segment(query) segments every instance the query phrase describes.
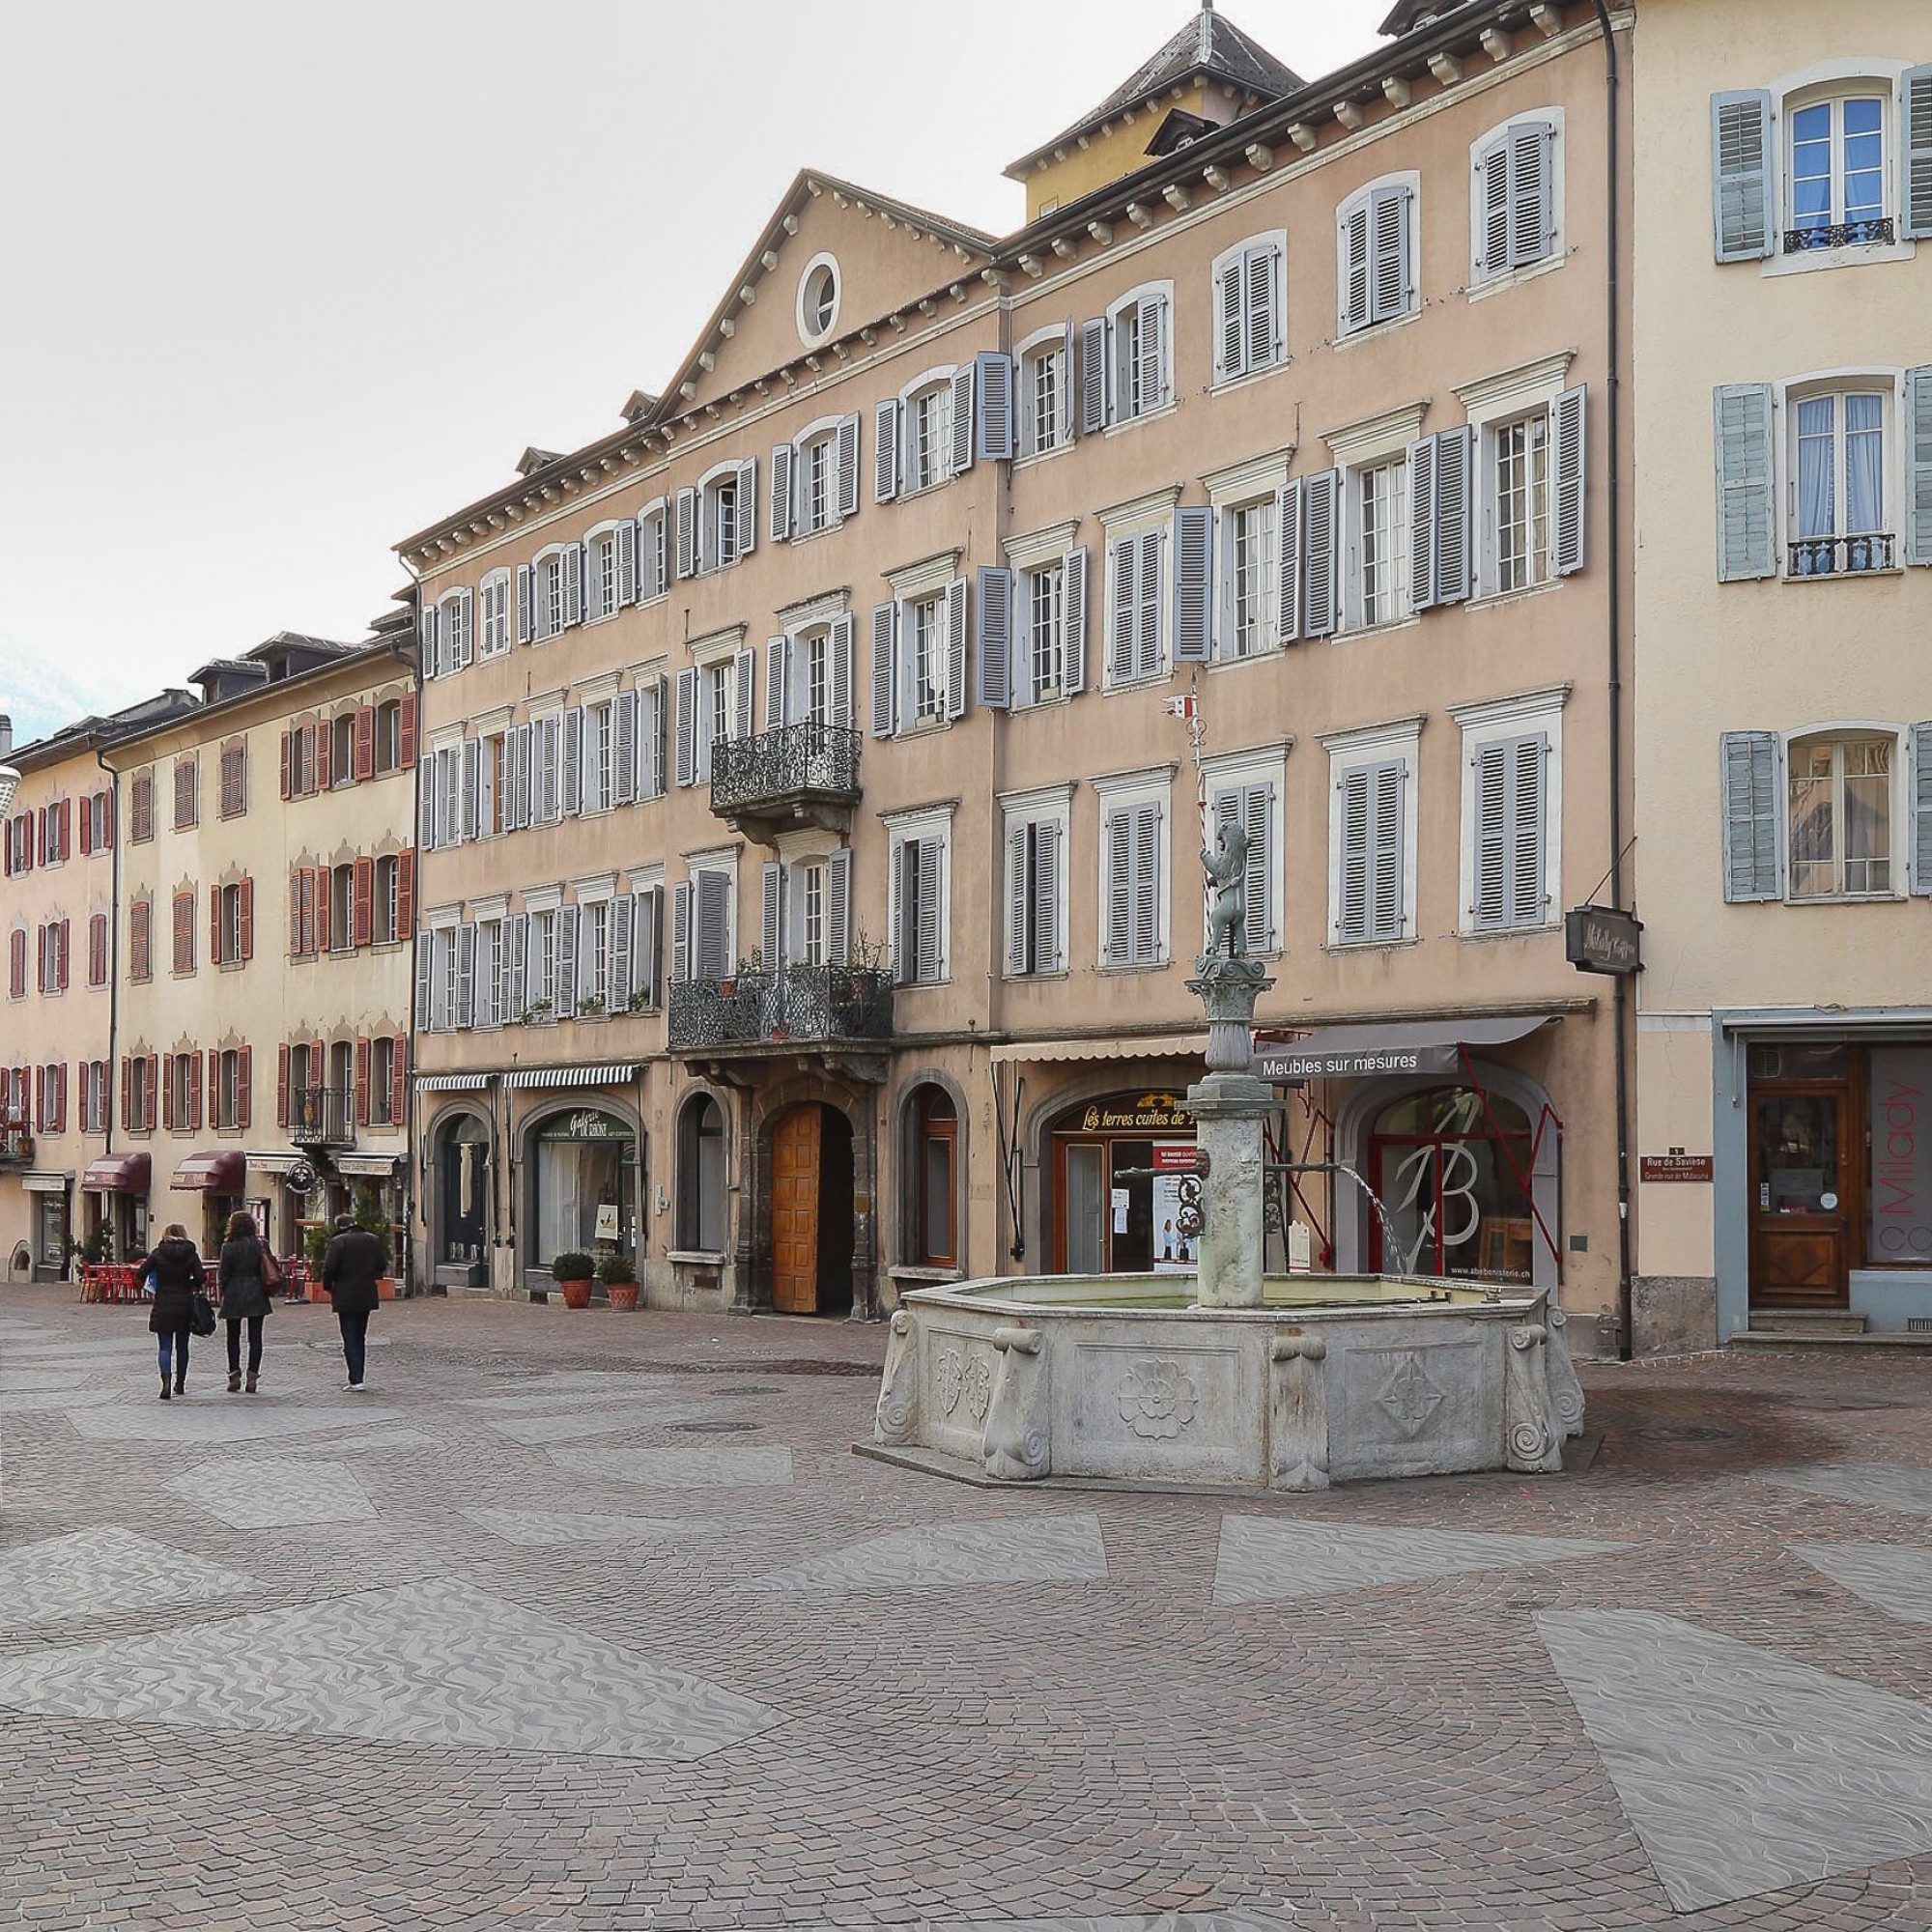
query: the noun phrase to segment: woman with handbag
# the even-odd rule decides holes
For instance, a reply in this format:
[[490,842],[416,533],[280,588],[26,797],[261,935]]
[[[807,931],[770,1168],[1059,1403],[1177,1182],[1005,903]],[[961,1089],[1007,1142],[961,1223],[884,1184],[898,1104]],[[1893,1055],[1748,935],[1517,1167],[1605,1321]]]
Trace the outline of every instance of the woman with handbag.
[[231,1215],[218,1263],[217,1279],[227,1336],[228,1394],[243,1392],[240,1338],[244,1321],[249,1334],[245,1393],[256,1394],[263,1354],[263,1323],[271,1307],[269,1295],[273,1262],[258,1234],[252,1215],[243,1209]]
[[195,1303],[206,1286],[206,1272],[195,1246],[181,1224],[170,1224],[145,1263],[144,1276],[153,1286],[154,1299],[149,1329],[157,1336],[161,1401],[169,1400],[172,1368],[172,1393],[185,1395],[190,1333],[195,1321]]

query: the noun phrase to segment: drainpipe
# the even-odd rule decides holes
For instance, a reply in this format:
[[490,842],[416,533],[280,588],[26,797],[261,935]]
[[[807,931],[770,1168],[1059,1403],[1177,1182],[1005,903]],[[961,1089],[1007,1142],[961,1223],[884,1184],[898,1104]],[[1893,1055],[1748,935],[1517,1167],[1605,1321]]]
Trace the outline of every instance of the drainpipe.
[[[435,1276],[428,1197],[431,1183],[425,1157],[419,1157],[418,1094],[416,1083],[418,1016],[414,1008],[417,982],[416,938],[423,889],[421,852],[416,842],[421,823],[420,796],[422,761],[419,751],[424,729],[420,644],[405,645],[391,639],[389,652],[411,673],[419,752],[412,761],[411,816],[407,828],[409,849],[414,854],[412,865],[413,883],[406,1003],[408,1015],[407,1048],[411,1074],[405,1117],[407,1143],[404,1161],[405,1183],[415,1197],[412,1205],[406,1204],[406,1226],[420,1222],[422,1233],[423,1280],[410,1284],[412,1293],[427,1294]],[[420,639],[421,583],[417,580],[415,639]],[[413,1272],[414,1244],[412,1240],[411,1264]]]
[[109,1018],[106,1065],[103,1077],[103,1117],[105,1125],[103,1154],[112,1154],[116,1122],[118,1009],[121,989],[118,972],[118,950],[122,907],[121,873],[123,836],[119,812],[119,773],[107,765],[99,742],[93,748],[98,766],[109,777],[112,807],[108,980]]
[[[1607,666],[1610,865],[1609,875],[1612,906],[1626,909],[1624,881],[1622,609],[1623,552],[1621,511],[1620,144],[1620,70],[1607,0],[1593,0],[1605,51],[1605,71],[1606,238],[1606,390],[1608,611]],[[1620,1360],[1632,1357],[1631,1101],[1629,1073],[1630,975],[1613,977],[1612,996],[1615,1064],[1615,1120],[1618,1201],[1618,1309]]]

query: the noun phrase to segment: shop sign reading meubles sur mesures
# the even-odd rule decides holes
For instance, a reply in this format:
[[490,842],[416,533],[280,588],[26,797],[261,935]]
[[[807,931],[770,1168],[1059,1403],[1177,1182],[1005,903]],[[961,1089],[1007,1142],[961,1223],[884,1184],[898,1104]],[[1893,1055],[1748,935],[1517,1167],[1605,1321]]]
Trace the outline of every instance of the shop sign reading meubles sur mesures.
[[1454,1039],[1438,1042],[1303,1051],[1293,1045],[1272,1046],[1257,1044],[1250,1066],[1255,1077],[1265,1083],[1284,1085],[1318,1079],[1452,1073],[1460,1069],[1462,1049]]

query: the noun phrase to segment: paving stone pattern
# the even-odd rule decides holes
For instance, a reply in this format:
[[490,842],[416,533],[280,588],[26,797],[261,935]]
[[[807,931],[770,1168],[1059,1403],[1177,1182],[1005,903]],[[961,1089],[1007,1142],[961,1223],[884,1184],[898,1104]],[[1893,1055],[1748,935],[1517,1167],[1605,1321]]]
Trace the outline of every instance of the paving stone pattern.
[[[1923,1426],[1930,1363],[1743,1354],[1583,1370],[1602,1448],[1588,1476],[1406,1482],[1283,1498],[968,1489],[850,1455],[869,1431],[884,1333],[854,1324],[430,1301],[384,1307],[381,1398],[344,1399],[327,1311],[277,1312],[262,1398],[228,1398],[198,1365],[185,1404],[154,1402],[144,1310],[76,1305],[70,1290],[0,1288],[0,1363],[69,1383],[0,1392],[0,1924],[67,1932],[695,1932],[753,1926],[1093,1932],[1932,1932],[1932,1626],[1918,1619],[1932,1447]],[[251,1528],[221,1520],[170,1485],[249,1462],[348,1475],[371,1514]],[[695,1439],[666,1419],[708,1403],[742,1432]],[[490,1423],[576,1416],[585,1427],[524,1442]],[[316,1486],[292,1476],[290,1520]]]
[[377,1513],[356,1476],[337,1463],[234,1460],[212,1464],[168,1480],[167,1490],[221,1521],[238,1528],[259,1529],[372,1520]]

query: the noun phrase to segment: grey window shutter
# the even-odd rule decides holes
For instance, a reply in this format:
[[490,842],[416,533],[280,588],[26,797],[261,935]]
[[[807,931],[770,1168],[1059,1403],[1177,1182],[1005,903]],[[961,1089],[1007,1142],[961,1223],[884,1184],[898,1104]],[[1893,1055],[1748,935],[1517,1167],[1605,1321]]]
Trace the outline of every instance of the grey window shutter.
[[1245,372],[1247,336],[1242,258],[1237,256],[1221,264],[1215,271],[1213,294],[1215,325],[1214,375],[1216,382],[1226,382]]
[[1777,899],[1780,890],[1777,763],[1778,744],[1776,733],[1742,730],[1721,735],[1724,896],[1731,903]]
[[568,707],[561,717],[561,811],[563,815],[575,815],[582,811],[583,800],[582,771],[583,713],[582,707]]
[[1366,327],[1372,319],[1372,204],[1366,199],[1349,211],[1343,220],[1341,254],[1342,276],[1339,325],[1345,333]]
[[913,984],[918,979],[917,905],[918,897],[918,841],[907,839],[894,847],[892,970],[895,984]]
[[506,964],[506,992],[503,1017],[507,1023],[520,1020],[527,1009],[526,978],[528,915],[512,915],[504,923],[504,941]]
[[417,793],[418,813],[417,845],[423,852],[438,849],[436,810],[435,756],[431,754],[420,759]]
[[1379,323],[1407,314],[1414,303],[1409,263],[1413,190],[1406,185],[1377,189],[1372,201],[1372,283],[1370,298],[1370,321]]
[[1032,905],[1034,960],[1037,971],[1051,972],[1062,969],[1059,942],[1061,879],[1060,852],[1061,825],[1057,819],[1044,819],[1034,826],[1034,869]]
[[977,701],[983,707],[1002,709],[1009,707],[1011,694],[1010,670],[1012,647],[1012,572],[1007,567],[981,567],[979,572],[977,640]]
[[1175,522],[1174,657],[1177,663],[1206,663],[1211,650],[1212,510],[1205,506],[1188,506],[1178,509]]
[[1507,271],[1511,260],[1510,141],[1506,134],[1494,136],[1480,153],[1475,165],[1480,190],[1480,229],[1477,251],[1481,273],[1486,279]]
[[832,626],[828,644],[831,677],[830,724],[837,729],[851,730],[854,721],[853,686],[854,667],[854,620],[848,612],[837,618]]
[[827,864],[827,932],[828,955],[833,965],[843,966],[850,953],[850,897],[851,852],[849,847],[841,847],[830,855]]
[[787,541],[793,533],[792,478],[794,451],[790,443],[780,443],[773,447],[771,457],[770,536],[774,543]]
[[1901,77],[1902,128],[1901,142],[1900,236],[1908,240],[1932,240],[1932,63],[1909,69]]
[[440,636],[440,612],[437,605],[425,603],[418,612],[419,646],[423,677],[427,680],[439,677],[441,669],[439,647]]
[[976,358],[979,454],[985,461],[1009,461],[1013,457],[1015,428],[1014,406],[1014,372],[1011,357],[997,352],[980,352]]
[[1140,556],[1137,588],[1135,676],[1148,678],[1159,674],[1161,668],[1160,630],[1160,603],[1162,532],[1159,528],[1143,531],[1139,538]]
[[1084,690],[1087,639],[1088,551],[1083,545],[1067,553],[1063,563],[1063,691],[1069,696]]
[[1471,925],[1478,930],[1497,929],[1509,923],[1511,857],[1510,817],[1511,743],[1484,744],[1474,755],[1474,807]]
[[1718,93],[1712,97],[1714,213],[1717,261],[1731,262],[1767,258],[1775,251],[1772,219],[1772,99],[1766,90]]
[[764,726],[768,732],[784,726],[789,679],[788,673],[789,639],[781,634],[769,639],[766,646]]
[[1409,596],[1411,608],[1418,612],[1435,605],[1435,440],[1432,435],[1411,442],[1406,451],[1410,534]]
[[1403,892],[1405,765],[1395,760],[1378,767],[1375,773],[1373,836],[1374,863],[1371,904],[1372,937],[1381,940],[1398,940],[1404,935],[1405,910]]
[[951,393],[951,427],[950,474],[962,474],[973,467],[975,444],[975,366],[969,362],[956,369],[952,379]]
[[1275,867],[1273,841],[1273,787],[1270,783],[1244,787],[1241,802],[1243,823],[1248,838],[1244,883],[1245,944],[1250,954],[1269,952],[1276,943],[1271,919],[1271,882]]
[[686,667],[677,672],[676,695],[676,719],[675,781],[678,786],[690,786],[695,782],[696,716],[699,699],[699,674],[696,667]]
[[767,971],[777,971],[781,961],[783,869],[778,862],[766,862],[761,868],[761,907],[760,943],[763,963]]
[[694,887],[690,880],[677,882],[671,890],[670,971],[673,981],[688,982],[693,979],[691,944]]
[[859,474],[861,421],[859,413],[855,412],[841,417],[838,428],[837,441],[838,513],[841,519],[856,515],[859,508]]
[[634,977],[633,954],[634,923],[632,902],[628,896],[611,900],[608,909],[610,956],[607,1011],[623,1012],[629,1009]]
[[947,587],[947,717],[956,720],[964,715],[967,699],[968,618],[968,580],[957,577]]
[[723,871],[703,870],[696,875],[696,978],[712,981],[728,976],[731,972],[729,921],[731,875]]
[[542,816],[545,823],[557,823],[563,814],[563,751],[564,720],[559,714],[540,722],[544,752],[544,792]]
[[664,594],[668,586],[665,581],[664,513],[661,509],[639,518],[638,530],[639,556],[639,600],[645,603]]
[[1078,414],[1078,435],[1096,434],[1105,427],[1107,418],[1106,356],[1108,329],[1104,319],[1092,319],[1081,323],[1079,334],[1079,370],[1080,403]]
[[1284,315],[1285,271],[1283,251],[1274,243],[1248,249],[1242,263],[1247,333],[1245,352],[1247,373],[1279,363],[1285,353]]
[[1161,809],[1157,802],[1148,801],[1133,807],[1133,917],[1132,956],[1136,963],[1151,963],[1159,957],[1159,873],[1158,867]]
[[1542,925],[1547,918],[1545,816],[1548,740],[1541,733],[1516,739],[1510,748],[1511,923],[1520,926]]
[[437,934],[425,931],[417,940],[415,950],[416,980],[416,1023],[419,1029],[426,1032],[437,1030],[434,966]]
[[696,529],[697,493],[695,488],[687,487],[679,490],[675,497],[676,544],[675,574],[679,580],[689,579],[697,573],[697,533]]
[[611,703],[611,802],[618,805],[631,803],[636,799],[637,737],[639,696],[635,689],[617,693]]
[[455,608],[457,619],[457,647],[458,668],[466,668],[473,661],[473,641],[472,594],[470,590],[465,589],[459,592]]
[[1551,434],[1553,448],[1553,500],[1552,565],[1558,575],[1574,574],[1584,566],[1586,542],[1586,391],[1581,384],[1561,392],[1553,404]]
[[1141,409],[1144,412],[1164,405],[1169,395],[1167,342],[1167,303],[1164,295],[1148,295],[1138,301],[1139,381]]
[[1718,542],[1718,575],[1721,582],[1757,580],[1776,576],[1773,388],[1769,384],[1719,386],[1715,393]]
[[559,1018],[575,1016],[579,998],[579,906],[570,904],[557,907],[554,914],[556,960],[554,1011]]
[[526,645],[532,641],[534,633],[534,593],[533,571],[528,564],[516,566],[517,629],[518,641]]
[[635,522],[627,520],[617,526],[613,538],[617,550],[616,594],[620,606],[636,602],[638,594],[638,529]]
[[1125,682],[1133,678],[1135,667],[1138,601],[1137,577],[1140,549],[1137,539],[1130,535],[1114,541],[1108,643],[1108,682]]
[[1466,601],[1472,590],[1472,531],[1476,431],[1471,424],[1437,432],[1435,441],[1433,491],[1435,515],[1434,549],[1434,601],[1439,605]]
[[663,795],[668,789],[668,746],[670,720],[669,684],[668,679],[661,675],[655,681],[652,703],[655,722],[655,736],[653,750],[655,763],[652,778],[652,790],[657,795]]
[[1132,817],[1129,809],[1119,809],[1109,811],[1106,821],[1107,895],[1104,955],[1108,964],[1129,964],[1132,945]]
[[1028,956],[1036,899],[1029,860],[1037,826],[1019,822],[1009,828],[1007,842],[1007,973],[1014,977],[1034,970],[1035,962]]
[[[1904,444],[1907,483],[1906,496],[1904,560],[1909,565],[1932,565],[1932,365],[1922,365],[1906,370],[1904,377]],[[1932,77],[1925,84],[1932,91]]]
[[922,983],[933,983],[947,977],[942,946],[943,840],[935,836],[918,840],[918,890],[917,912],[918,978]]
[[1372,809],[1373,767],[1361,767],[1345,772],[1340,784],[1343,813],[1337,902],[1337,943],[1360,942],[1370,937],[1370,916],[1373,819]]
[[874,607],[872,613],[872,639],[870,672],[871,731],[874,737],[883,739],[893,737],[895,726],[895,650],[898,611],[896,603],[889,601]]
[[1341,472],[1332,469],[1304,480],[1303,494],[1301,631],[1308,638],[1332,636],[1338,624],[1339,552],[1341,493]]
[[582,622],[582,589],[584,548],[580,542],[565,546],[561,554],[560,566],[563,576],[563,627],[569,627]]
[[1913,849],[1910,890],[1916,895],[1932,895],[1932,724],[1915,724],[1911,732],[1913,778],[1912,802],[1913,819]]
[[1293,479],[1284,486],[1277,499],[1279,637],[1284,643],[1295,641],[1303,636],[1302,582],[1302,552],[1304,479]]
[[750,554],[755,550],[758,516],[756,458],[746,458],[739,464],[735,503],[734,559]]
[[874,501],[882,503],[895,500],[899,492],[900,403],[895,398],[878,403],[875,410],[875,452]]
[[531,792],[535,731],[528,722],[518,728],[516,810],[519,829],[527,828],[532,821]]
[[753,735],[754,702],[757,655],[755,647],[746,647],[735,653],[734,685],[734,734],[740,741],[749,739]]
[[1511,132],[1509,146],[1510,267],[1520,268],[1544,259],[1553,242],[1552,208],[1554,127],[1541,122],[1520,126]]

